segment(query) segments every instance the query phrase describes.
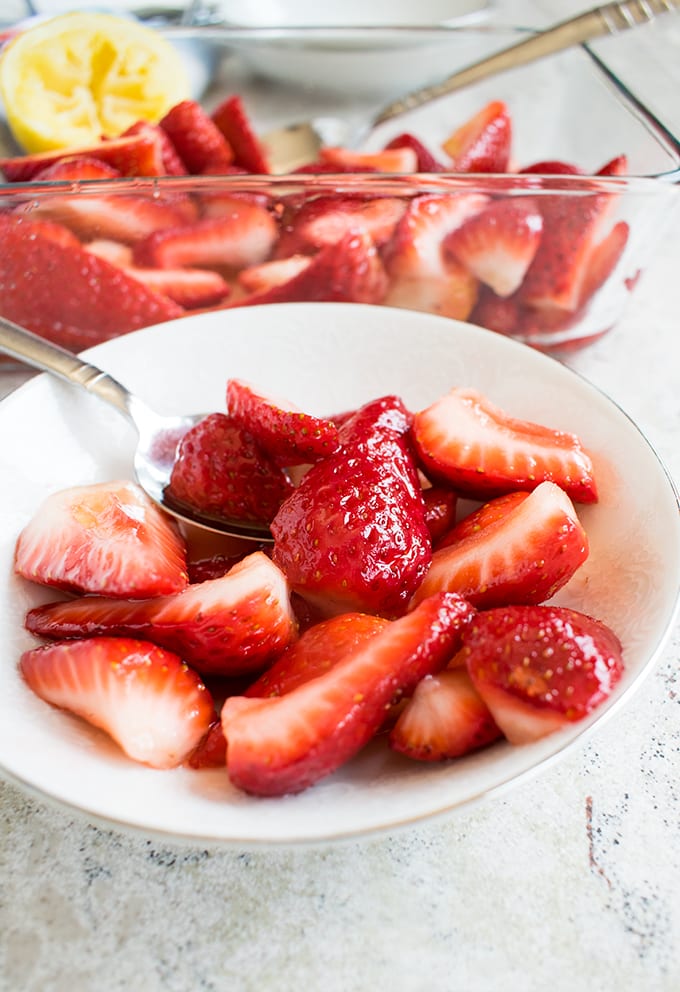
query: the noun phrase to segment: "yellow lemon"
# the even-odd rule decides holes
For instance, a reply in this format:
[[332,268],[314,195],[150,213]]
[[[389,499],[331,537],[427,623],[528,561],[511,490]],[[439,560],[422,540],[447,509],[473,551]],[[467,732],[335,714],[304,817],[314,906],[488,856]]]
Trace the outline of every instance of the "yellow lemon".
[[10,129],[20,146],[29,153],[89,145],[101,139],[118,135],[137,120],[158,121],[170,107],[189,96],[189,82],[181,55],[166,39],[152,29],[128,18],[93,12],[61,15],[36,24],[18,35],[7,45],[0,58],[0,91]]

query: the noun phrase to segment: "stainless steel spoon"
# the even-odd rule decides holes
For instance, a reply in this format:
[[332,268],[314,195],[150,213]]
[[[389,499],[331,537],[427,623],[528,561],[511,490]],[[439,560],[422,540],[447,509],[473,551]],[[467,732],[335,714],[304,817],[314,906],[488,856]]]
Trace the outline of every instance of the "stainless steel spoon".
[[108,373],[4,318],[0,316],[0,351],[19,361],[84,389],[113,407],[126,417],[137,430],[138,442],[134,455],[134,470],[137,481],[155,503],[180,521],[220,534],[262,542],[273,540],[266,525],[243,521],[212,518],[173,503],[166,490],[175,459],[177,444],[187,431],[206,415],[165,416],[158,414]]

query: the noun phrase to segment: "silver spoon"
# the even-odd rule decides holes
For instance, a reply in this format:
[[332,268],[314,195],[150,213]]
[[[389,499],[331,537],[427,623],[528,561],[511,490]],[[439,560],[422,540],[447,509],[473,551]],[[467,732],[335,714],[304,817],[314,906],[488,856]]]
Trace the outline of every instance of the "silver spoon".
[[181,521],[216,533],[261,542],[272,541],[268,526],[245,521],[229,520],[203,515],[193,509],[173,502],[166,489],[176,454],[177,445],[186,432],[207,415],[201,414],[178,416],[165,416],[158,414],[106,372],[10,321],[0,316],[0,351],[34,368],[54,375],[70,384],[79,386],[114,407],[129,420],[138,432],[138,442],[134,455],[134,470],[137,481],[153,501],[166,512]]

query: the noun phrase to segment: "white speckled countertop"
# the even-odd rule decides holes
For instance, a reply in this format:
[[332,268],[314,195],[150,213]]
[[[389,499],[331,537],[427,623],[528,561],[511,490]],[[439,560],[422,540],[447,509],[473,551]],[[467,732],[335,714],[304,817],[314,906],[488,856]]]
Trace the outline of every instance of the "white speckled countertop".
[[[302,988],[327,992],[496,992],[502,990],[569,992],[676,992],[680,985],[680,626],[678,622],[656,668],[633,699],[585,745],[502,797],[395,834],[331,846],[248,851],[189,847],[110,830],[0,783],[0,991],[7,992],[295,992]],[[606,392],[636,420],[680,484],[680,232],[671,232],[642,280],[626,316],[613,333],[568,362]],[[583,7],[552,0],[560,16]]]

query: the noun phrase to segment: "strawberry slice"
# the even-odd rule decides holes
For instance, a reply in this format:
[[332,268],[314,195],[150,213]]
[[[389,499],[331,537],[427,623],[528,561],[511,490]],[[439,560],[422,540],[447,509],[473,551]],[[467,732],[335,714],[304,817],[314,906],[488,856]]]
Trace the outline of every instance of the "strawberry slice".
[[588,539],[568,496],[554,483],[544,482],[509,509],[505,506],[496,518],[489,507],[477,515],[478,529],[473,521],[468,522],[469,534],[434,551],[430,568],[414,596],[414,604],[441,590],[457,592],[481,609],[512,603],[535,604],[549,599],[569,580],[588,556]]
[[504,297],[511,295],[520,286],[540,244],[544,219],[536,205],[529,197],[520,200],[504,199],[493,202],[479,213],[466,220],[461,226],[446,236],[443,249],[450,253],[482,282],[489,286],[498,295]]
[[284,503],[270,526],[275,540],[272,557],[285,573],[295,591],[327,615],[353,611],[373,613],[390,617],[402,613],[430,563],[431,545],[420,487],[404,436],[412,419],[397,397],[385,397],[364,406],[340,427],[338,452],[312,466],[290,497]]
[[250,173],[269,174],[271,170],[264,147],[258,138],[248,118],[242,98],[236,94],[224,100],[213,112],[211,116],[214,123],[227,141],[233,152],[234,164]]
[[15,183],[33,180],[38,173],[54,163],[66,157],[82,156],[95,159],[111,166],[125,177],[159,176],[165,174],[161,144],[153,134],[144,133],[102,141],[92,146],[64,149],[8,158],[0,158],[0,169],[8,182]]
[[[18,216],[0,215],[0,231],[3,241],[3,251],[0,255],[0,314],[70,349],[78,351],[136,329],[182,316],[185,310],[170,299],[143,286],[120,269],[83,248],[65,244],[44,236],[38,226]],[[26,272],[38,272],[40,276],[32,281],[31,292],[26,293]]]
[[215,413],[206,417],[187,432],[180,441],[166,494],[173,502],[193,508],[208,517],[269,523],[294,488],[284,469],[278,467],[258,445],[256,439],[236,421],[225,414]]
[[475,688],[465,668],[454,668],[424,677],[417,685],[412,697],[407,702],[390,733],[389,740],[391,748],[415,760],[426,761],[439,761],[458,757],[488,745],[502,735],[488,708]]
[[589,259],[589,263],[581,284],[579,303],[579,309],[584,307],[609,279],[621,258],[628,242],[630,231],[629,225],[624,221],[619,221],[612,229],[593,249]]
[[291,281],[308,267],[312,261],[311,256],[295,254],[283,258],[279,258],[243,269],[237,275],[238,284],[248,293],[262,293]]
[[258,672],[279,655],[296,635],[296,624],[289,600],[289,591],[284,576],[264,553],[257,551],[246,557],[221,578],[190,586],[176,595],[141,601],[86,597],[72,602],[55,603],[33,608],[27,615],[26,628],[38,636],[55,639],[113,635],[143,638],[176,653],[203,674],[230,676]]
[[156,506],[138,485],[124,480],[65,489],[49,495],[19,535],[15,552],[15,571],[31,581],[72,592],[94,593],[111,597],[144,598],[177,593],[185,588],[188,582],[184,543],[173,523]]
[[574,164],[558,160],[541,160],[519,170],[520,174],[544,174],[549,175],[553,174],[574,175],[582,174],[582,170]]
[[505,173],[509,171],[509,167],[512,139],[512,126],[510,114],[504,102],[496,100],[487,104],[471,118],[453,132],[441,145],[451,160],[448,171],[469,173],[473,172],[486,173]]
[[123,265],[124,271],[129,275],[150,289],[163,294],[186,309],[192,309],[213,306],[228,298],[231,292],[231,287],[217,271],[207,269],[189,268],[164,269],[143,267],[131,265]]
[[301,634],[300,638],[288,647],[274,664],[247,689],[244,695],[250,697],[271,697],[283,695],[297,687],[327,672],[345,657],[380,633],[391,621],[364,613],[347,613],[319,622]]
[[118,178],[122,175],[118,170],[102,161],[88,155],[73,155],[53,162],[37,173],[32,179],[37,182],[93,180]]
[[390,239],[397,223],[407,209],[405,201],[396,197],[376,197],[370,200],[348,196],[320,196],[303,203],[292,219],[284,228],[277,247],[277,257],[283,257],[320,248],[338,242],[349,232],[359,229],[368,233],[376,246],[381,247]]
[[478,615],[465,632],[462,654],[473,683],[508,740],[515,745],[531,742],[582,719],[608,698],[623,673],[621,646],[615,634],[604,623],[571,609],[551,606],[512,606],[495,609]]
[[23,653],[20,662],[20,671],[28,686],[42,699],[55,706],[73,713],[109,734],[129,757],[157,769],[175,768],[193,751],[208,729],[213,713],[213,703],[209,692],[198,677],[177,655],[141,640],[103,637],[48,645]]
[[231,212],[217,217],[203,218],[193,223],[157,231],[137,244],[135,250],[135,261],[139,265],[173,268],[185,266],[214,268],[240,268],[261,263],[268,257],[277,237],[277,225],[271,214],[260,205],[243,200],[235,200]]
[[455,261],[447,263],[447,272],[440,277],[434,278],[427,277],[399,278],[392,282],[383,300],[384,305],[435,314],[457,320],[467,320],[475,305],[478,294],[478,281],[466,268]]
[[226,169],[233,161],[233,151],[228,142],[205,110],[195,100],[184,100],[172,107],[159,123],[161,128],[169,138],[180,159],[190,174],[198,175],[205,170]]
[[163,173],[169,175],[175,175],[179,176],[188,174],[188,170],[181,158],[174,144],[166,132],[157,124],[146,121],[138,121],[123,132],[123,136],[143,135],[157,143],[159,147],[163,166]]
[[299,792],[328,775],[354,756],[383,725],[386,709],[402,694],[409,694],[421,678],[442,668],[457,650],[463,629],[473,614],[472,608],[461,598],[444,594],[431,599],[409,614],[389,624],[367,642],[357,647],[328,671],[280,696],[271,698],[233,697],[227,699],[222,710],[222,726],[227,742],[227,767],[232,784],[250,793],[267,796]]
[[469,537],[479,534],[481,530],[488,526],[504,519],[509,512],[514,509],[527,498],[529,492],[515,491],[496,498],[484,504],[464,517],[443,534],[437,545],[438,548],[447,547]]
[[519,489],[531,490],[545,480],[556,482],[575,501],[589,503],[597,502],[597,492],[591,459],[576,435],[512,418],[475,389],[455,388],[414,417],[413,434],[416,451],[427,474],[446,481],[460,493],[475,499],[485,499]]
[[415,153],[417,162],[415,171],[422,173],[436,173],[447,171],[447,167],[438,161],[424,144],[416,137],[409,133],[402,133],[389,141],[385,146],[385,150],[408,148],[412,149]]
[[413,173],[417,171],[418,161],[416,152],[410,147],[403,146],[398,148],[386,149],[375,152],[360,152],[340,147],[323,147],[319,153],[319,162],[324,165],[329,165],[345,170],[349,168],[358,172],[366,170],[382,173]]
[[457,494],[447,487],[439,486],[432,486],[421,490],[425,509],[425,519],[433,545],[449,532],[455,522],[457,506]]
[[312,463],[334,453],[338,446],[338,429],[331,420],[316,417],[302,411],[288,400],[270,398],[259,392],[250,384],[238,379],[229,379],[226,388],[226,400],[230,417],[246,431],[253,435],[258,445],[279,465],[292,465]]

